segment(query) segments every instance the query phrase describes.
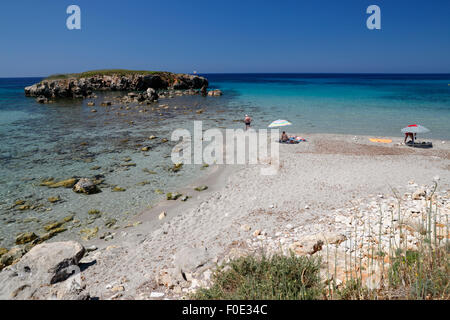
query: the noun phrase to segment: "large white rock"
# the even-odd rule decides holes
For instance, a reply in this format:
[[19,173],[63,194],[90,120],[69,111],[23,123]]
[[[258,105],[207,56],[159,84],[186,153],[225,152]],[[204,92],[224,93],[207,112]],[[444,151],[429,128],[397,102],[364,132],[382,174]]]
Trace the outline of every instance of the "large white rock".
[[22,258],[19,262],[3,270],[0,274],[0,299],[25,299],[44,298],[34,296],[35,292],[41,288],[50,286],[54,284],[65,280],[73,274],[79,273],[78,264],[85,252],[84,246],[74,241],[65,242],[43,243],[34,247],[26,254]]

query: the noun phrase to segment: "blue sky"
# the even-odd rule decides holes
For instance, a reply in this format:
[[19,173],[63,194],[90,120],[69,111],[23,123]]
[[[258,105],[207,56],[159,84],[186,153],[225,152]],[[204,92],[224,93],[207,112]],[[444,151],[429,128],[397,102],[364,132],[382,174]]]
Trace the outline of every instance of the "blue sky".
[[[191,72],[196,69],[199,73],[246,72],[387,72],[450,73],[450,1],[446,0],[369,0],[295,0],[291,1],[215,0],[154,1],[54,0],[27,1],[19,0],[2,0],[0,4],[0,77],[43,76],[56,73],[78,72],[103,68],[123,68]],[[69,31],[66,27],[66,9],[71,3],[81,7],[82,30]],[[381,9],[381,30],[367,30],[366,25],[366,7],[376,3]]]

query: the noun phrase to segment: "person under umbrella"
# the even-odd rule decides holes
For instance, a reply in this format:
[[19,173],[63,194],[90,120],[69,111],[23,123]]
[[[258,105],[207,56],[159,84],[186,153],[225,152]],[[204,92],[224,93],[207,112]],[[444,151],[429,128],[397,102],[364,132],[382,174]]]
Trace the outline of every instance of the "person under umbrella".
[[416,133],[406,132],[405,135],[404,142],[406,145],[408,137],[412,138],[411,139],[412,144],[413,143],[416,137]]
[[416,124],[411,124],[401,130],[401,132],[405,134],[404,144],[405,143],[406,145],[407,138],[410,137],[411,139],[412,144],[414,144],[416,137],[417,133],[425,133],[430,132],[430,130],[423,126]]

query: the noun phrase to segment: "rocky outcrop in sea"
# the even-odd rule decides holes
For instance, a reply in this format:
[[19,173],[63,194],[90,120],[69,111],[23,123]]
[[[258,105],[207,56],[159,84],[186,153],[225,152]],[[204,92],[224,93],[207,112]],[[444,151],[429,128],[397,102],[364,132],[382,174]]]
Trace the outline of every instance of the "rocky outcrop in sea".
[[[177,90],[200,89],[205,90],[208,86],[208,80],[200,76],[184,74],[176,74],[164,72],[154,74],[106,75],[95,75],[87,77],[67,77],[56,79],[46,79],[34,85],[25,88],[25,95],[32,97],[39,97],[45,104],[45,100],[57,98],[85,98],[90,96],[95,91],[147,91],[148,89],[159,90],[173,89]],[[152,97],[157,97],[154,93]]]

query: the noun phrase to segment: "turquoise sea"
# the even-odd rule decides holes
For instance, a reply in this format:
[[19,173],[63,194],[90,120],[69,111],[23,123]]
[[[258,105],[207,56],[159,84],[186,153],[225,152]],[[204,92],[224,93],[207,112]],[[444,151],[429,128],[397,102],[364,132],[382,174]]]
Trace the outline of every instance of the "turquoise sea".
[[212,86],[222,89],[227,95],[234,96],[227,108],[243,107],[251,112],[256,121],[254,125],[258,127],[264,127],[273,120],[284,119],[291,121],[294,125],[288,130],[304,133],[330,133],[361,134],[381,136],[402,136],[400,129],[411,123],[420,123],[432,131],[424,137],[439,139],[450,139],[450,75],[393,75],[371,74],[211,74],[207,75]]
[[[197,166],[185,165],[177,174],[168,170],[171,166],[170,152],[177,142],[163,142],[163,138],[170,139],[171,132],[177,128],[193,129],[193,120],[204,120],[203,127],[242,128],[242,118],[247,113],[254,118],[253,127],[265,129],[272,120],[287,119],[293,123],[289,131],[301,133],[334,133],[363,134],[377,136],[401,136],[400,128],[412,123],[422,124],[431,130],[424,138],[450,140],[450,75],[397,75],[279,74],[207,74],[211,88],[220,88],[224,93],[222,97],[176,96],[170,99],[161,99],[156,105],[169,104],[171,108],[153,113],[149,105],[147,112],[141,112],[144,107],[131,104],[128,108],[119,104],[106,108],[100,106],[100,101],[109,100],[124,93],[98,93],[94,114],[87,105],[88,100],[59,100],[52,104],[42,105],[24,96],[23,88],[41,80],[37,78],[0,78],[0,247],[11,247],[18,233],[32,231],[39,235],[45,232],[44,225],[71,215],[75,218],[63,226],[68,229],[55,238],[80,238],[82,229],[99,227],[98,235],[115,230],[104,225],[114,220],[117,226],[124,226],[136,215],[163,198],[165,192],[173,192],[191,182],[208,169]],[[51,178],[57,181],[72,177],[100,178],[104,180],[101,193],[89,196],[76,194],[70,189],[53,189],[40,185],[43,180]],[[123,192],[111,192],[116,185],[127,190]],[[54,203],[48,201],[48,197],[60,197],[61,201]],[[25,208],[19,209],[15,202],[25,203]],[[143,146],[151,147],[149,152],[141,152]],[[94,215],[88,213],[96,209],[102,214]],[[152,141],[148,138],[153,135],[158,137]]]

